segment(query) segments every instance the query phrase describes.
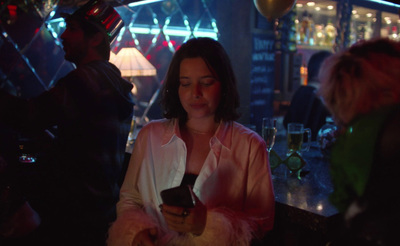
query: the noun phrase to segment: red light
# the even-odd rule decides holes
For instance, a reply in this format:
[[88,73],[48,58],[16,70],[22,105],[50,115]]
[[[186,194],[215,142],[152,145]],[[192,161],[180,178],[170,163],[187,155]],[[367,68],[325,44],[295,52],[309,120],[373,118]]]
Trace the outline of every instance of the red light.
[[17,14],[16,9],[17,11],[17,6],[15,5],[8,5],[7,7],[9,11],[10,16],[12,17],[16,17]]

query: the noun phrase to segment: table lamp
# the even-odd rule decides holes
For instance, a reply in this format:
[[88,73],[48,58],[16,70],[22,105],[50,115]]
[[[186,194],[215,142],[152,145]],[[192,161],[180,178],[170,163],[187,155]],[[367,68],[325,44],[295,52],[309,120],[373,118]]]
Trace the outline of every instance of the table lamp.
[[[156,76],[157,72],[156,68],[143,56],[141,52],[134,47],[124,47],[113,57],[110,56],[110,62],[117,66],[121,72],[121,77],[129,77],[132,84],[136,76]],[[139,120],[134,117],[135,122],[132,123],[137,123],[141,125],[148,122],[147,118],[147,114],[151,107],[154,103],[157,96],[159,92],[159,87],[148,103],[142,115]]]

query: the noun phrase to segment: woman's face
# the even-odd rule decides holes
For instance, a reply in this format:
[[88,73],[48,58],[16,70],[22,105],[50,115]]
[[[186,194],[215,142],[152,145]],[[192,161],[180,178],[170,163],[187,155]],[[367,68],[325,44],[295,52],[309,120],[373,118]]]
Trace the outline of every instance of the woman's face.
[[205,118],[210,118],[214,119],[214,116],[220,102],[221,92],[221,84],[206,65],[205,61],[201,57],[195,58],[187,58],[183,60],[180,65],[180,83],[178,92],[180,101],[188,115],[188,119]]

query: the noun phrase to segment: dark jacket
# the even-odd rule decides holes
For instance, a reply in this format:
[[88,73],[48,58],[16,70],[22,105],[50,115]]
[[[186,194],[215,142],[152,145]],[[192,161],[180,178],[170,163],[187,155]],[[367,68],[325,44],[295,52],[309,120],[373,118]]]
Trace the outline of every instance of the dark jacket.
[[316,94],[316,88],[312,86],[300,86],[296,91],[292,98],[290,105],[286,114],[283,122],[286,129],[288,123],[294,122],[303,124],[305,128],[310,128],[312,133],[312,140],[315,141],[319,130],[325,123],[326,117],[331,115],[330,114],[323,104],[320,99]]
[[133,114],[133,101],[131,93],[132,85],[121,77],[120,72],[113,64],[105,61],[96,61],[80,67],[58,81],[54,87],[36,98],[25,101],[4,93],[0,93],[0,120],[7,123],[24,132],[41,132],[56,125],[56,136],[55,140],[48,149],[44,150],[37,162],[43,167],[40,171],[40,190],[37,195],[37,208],[41,214],[52,219],[53,226],[60,225],[91,228],[100,226],[105,227],[115,219],[115,205],[118,200],[119,194],[118,182],[120,178],[125,152],[127,138]]

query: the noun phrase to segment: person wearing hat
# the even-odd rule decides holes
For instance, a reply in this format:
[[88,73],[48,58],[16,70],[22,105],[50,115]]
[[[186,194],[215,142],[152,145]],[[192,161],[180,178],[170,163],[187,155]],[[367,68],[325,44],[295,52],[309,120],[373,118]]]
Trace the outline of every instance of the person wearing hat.
[[132,84],[122,78],[119,69],[109,62],[110,44],[116,36],[123,25],[123,21],[113,7],[101,1],[95,0],[87,3],[71,14],[62,14],[66,22],[66,29],[61,36],[65,59],[75,64],[76,68],[56,83],[54,87],[35,98],[24,100],[0,90],[0,121],[20,130],[31,133],[41,132],[56,126],[56,133],[51,145],[44,154],[39,155],[37,162],[40,177],[34,178],[39,181],[34,188],[37,192],[31,204],[41,217],[42,221],[33,238],[43,245],[74,245],[97,246],[104,245],[109,223],[115,219],[115,207],[119,194],[119,181],[121,177],[127,139],[133,114],[133,99],[131,94]]

